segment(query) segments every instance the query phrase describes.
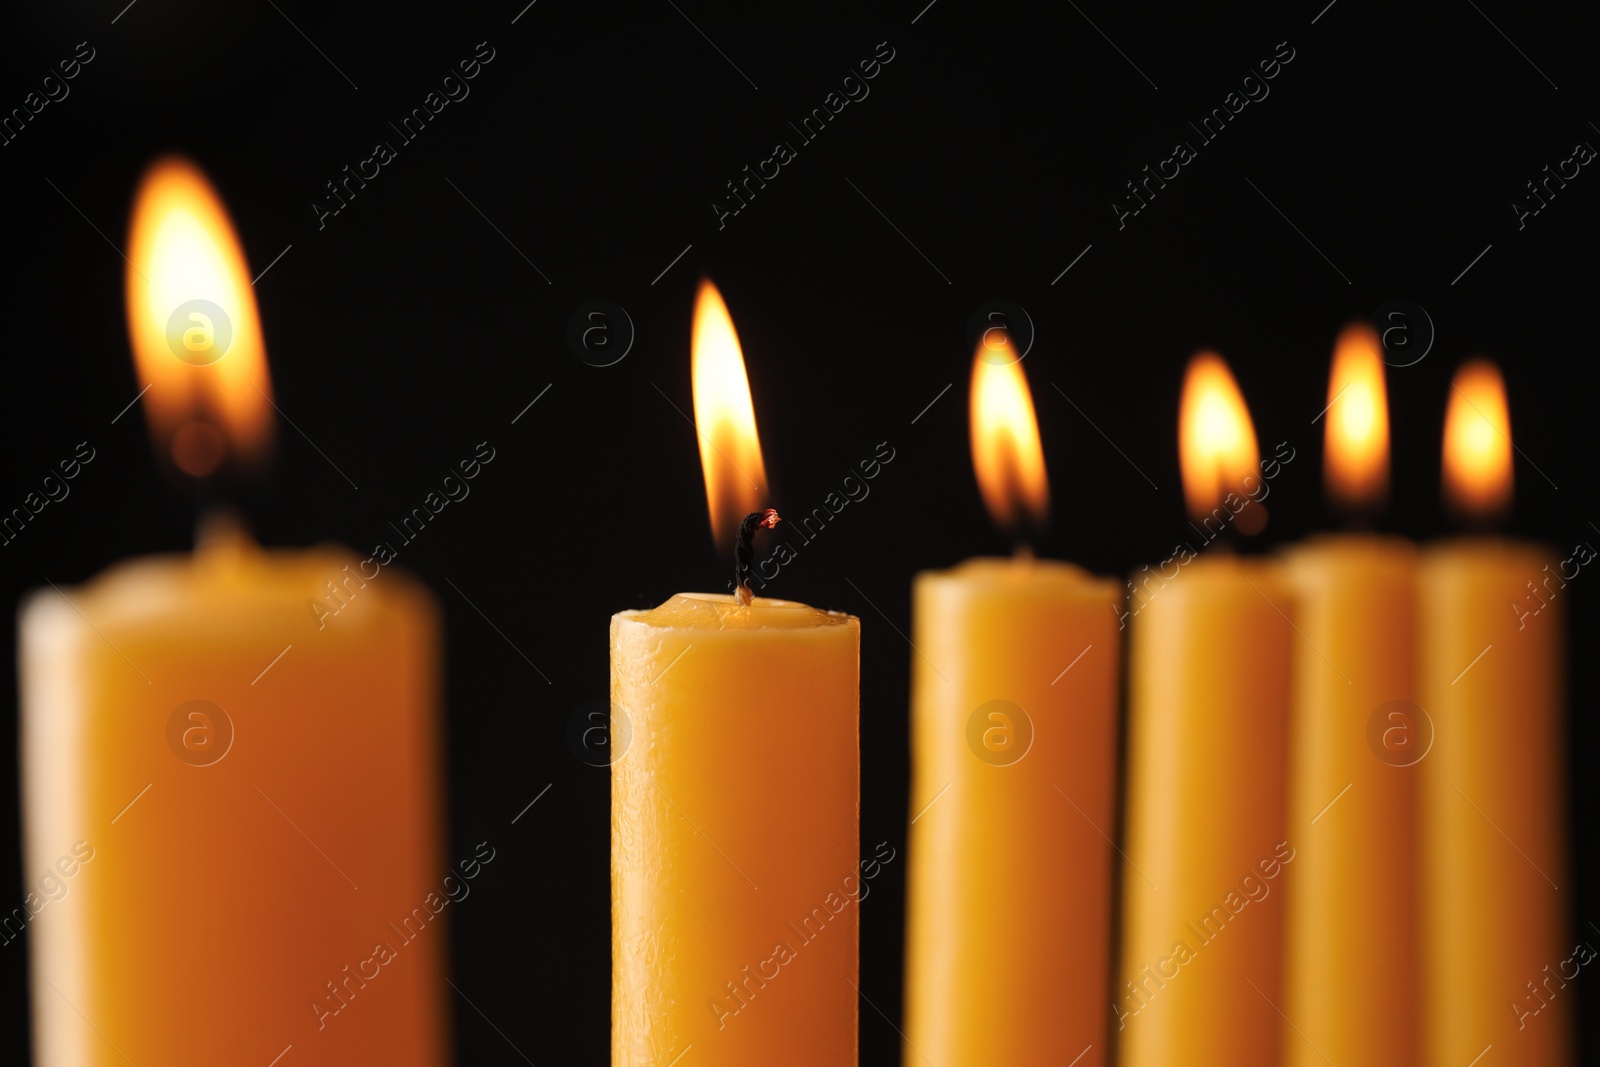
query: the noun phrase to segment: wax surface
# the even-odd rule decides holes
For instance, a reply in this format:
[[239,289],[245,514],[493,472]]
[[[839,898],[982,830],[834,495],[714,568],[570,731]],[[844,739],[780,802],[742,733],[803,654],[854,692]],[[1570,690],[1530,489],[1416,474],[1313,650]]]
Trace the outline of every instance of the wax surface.
[[[906,962],[906,1045],[902,1061],[946,1067],[980,1064],[1038,1065],[1096,1067],[1107,1062],[1111,901],[1114,816],[1120,638],[1118,627],[1119,584],[1062,563],[982,559],[917,576],[913,601],[912,781]],[[969,730],[970,719],[983,707],[978,730]]]
[[1293,1067],[1318,1067],[1326,1062],[1409,1067],[1419,1059],[1418,859],[1417,798],[1420,761],[1429,758],[1432,731],[1416,710],[1416,548],[1404,539],[1367,536],[1318,538],[1289,552],[1286,569],[1295,593],[1300,638],[1292,643],[1295,671],[1291,750],[1289,828],[1297,843],[1297,857],[1283,879],[1288,918],[1283,1012],[1298,1029],[1284,1028],[1284,1063]]
[[1275,563],[1214,555],[1188,563],[1171,580],[1140,574],[1132,600],[1127,830],[1122,956],[1114,1023],[1123,1067],[1276,1067],[1280,1054],[1282,884],[1305,830],[1285,828],[1287,741],[1293,601]]
[[[324,585],[357,559],[336,549],[263,553],[232,541],[196,557],[151,558],[122,564],[84,587],[36,593],[21,612],[22,740],[27,872],[35,880],[81,841],[93,854],[30,923],[36,1062],[42,1066],[268,1064],[289,1045],[292,1064],[438,1064],[447,1061],[446,914],[433,915],[429,893],[442,893],[435,608],[428,594],[390,569],[364,585],[344,585],[348,604],[319,631],[310,599],[336,604]],[[234,731],[230,749],[209,766],[204,735],[171,742],[174,710],[196,699],[221,707]],[[387,964],[372,959],[379,943],[392,947]]]
[[785,601],[758,598],[747,608],[722,595],[680,594],[652,611],[618,613],[611,621],[612,744],[624,750],[612,768],[612,1063],[618,1067],[662,1067],[666,1064],[791,1067],[837,1067],[856,1064],[858,923],[860,903],[858,692],[859,620]]
[[1421,574],[1420,701],[1436,725],[1435,749],[1419,766],[1423,774],[1424,971],[1423,994],[1427,1067],[1468,1063],[1494,1045],[1484,1061],[1560,1067],[1570,1062],[1577,942],[1595,943],[1593,931],[1570,933],[1571,879],[1566,860],[1563,667],[1566,599],[1554,551],[1509,541],[1483,540],[1450,543],[1425,550]]

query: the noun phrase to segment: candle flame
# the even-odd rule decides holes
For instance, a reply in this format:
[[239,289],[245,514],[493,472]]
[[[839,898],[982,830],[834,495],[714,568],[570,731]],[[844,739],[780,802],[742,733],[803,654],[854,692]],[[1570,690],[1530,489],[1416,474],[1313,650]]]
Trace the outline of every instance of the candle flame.
[[[1245,495],[1244,478],[1259,475],[1257,441],[1246,403],[1226,363],[1215,353],[1203,352],[1193,357],[1187,370],[1180,407],[1180,461],[1186,501],[1191,516],[1198,519],[1210,515],[1230,493]],[[1241,520],[1239,527],[1249,533],[1251,524]]]
[[1493,518],[1509,509],[1513,492],[1512,447],[1505,385],[1496,365],[1480,357],[1461,366],[1454,378],[1446,416],[1443,449],[1443,486],[1447,503],[1456,511],[1473,518]]
[[695,417],[713,534],[718,545],[729,543],[744,515],[762,509],[767,503],[767,482],[742,351],[732,320],[718,289],[708,280],[703,280],[697,296],[692,332],[692,379]]
[[994,522],[1004,530],[1016,532],[1029,522],[1042,528],[1048,516],[1049,494],[1047,476],[1034,406],[1021,363],[1007,340],[980,342],[973,363],[969,416],[972,456],[977,478],[987,508]]
[[271,387],[257,307],[244,254],[224,204],[200,170],[186,159],[168,158],[157,161],[144,175],[135,200],[128,246],[126,313],[138,378],[149,388],[143,399],[153,440],[187,473],[199,477],[216,471],[231,454],[246,465],[260,458],[270,443],[273,427],[269,414]]
[[1354,324],[1342,332],[1336,346],[1329,383],[1324,466],[1325,487],[1331,499],[1344,507],[1359,508],[1381,503],[1387,494],[1389,478],[1389,423],[1383,360],[1378,336],[1367,324]]

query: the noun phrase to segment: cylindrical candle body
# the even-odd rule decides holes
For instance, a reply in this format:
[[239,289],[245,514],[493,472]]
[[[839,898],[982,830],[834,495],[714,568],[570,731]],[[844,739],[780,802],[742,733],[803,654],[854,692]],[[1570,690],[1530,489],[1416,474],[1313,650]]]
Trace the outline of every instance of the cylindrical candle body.
[[430,596],[405,577],[387,570],[362,579],[357,558],[333,549],[262,553],[231,541],[192,558],[154,558],[123,564],[82,588],[41,591],[24,606],[21,619],[22,747],[27,872],[36,879],[54,867],[61,890],[30,923],[36,1060],[41,1067],[125,1064],[207,1065],[248,1060],[267,1064],[292,1044],[295,1064],[438,1064],[448,1059],[444,861],[440,847],[436,610]]
[[1283,1013],[1295,1025],[1283,1029],[1284,1063],[1293,1067],[1323,1067],[1328,1061],[1384,1067],[1410,1067],[1419,1061],[1419,1019],[1416,794],[1420,760],[1427,758],[1433,732],[1415,704],[1416,549],[1405,539],[1338,535],[1314,540],[1289,552],[1286,569],[1294,590],[1299,640],[1294,641],[1294,705],[1291,723],[1288,826],[1298,848],[1293,868],[1283,879],[1287,912]]
[[1292,597],[1275,564],[1220,556],[1180,564],[1172,578],[1141,575],[1132,596],[1127,842],[1121,970],[1113,1006],[1124,1067],[1274,1067],[1279,1062],[1281,909],[1278,879],[1297,853],[1285,819],[1285,771],[1290,679]]
[[662,1067],[687,1054],[699,1067],[854,1067],[857,1052],[858,914],[863,887],[859,846],[859,620],[765,597],[741,608],[728,596],[680,594],[652,611],[618,613],[611,621],[612,780],[612,1063],[620,1067]]
[[1564,580],[1555,554],[1535,546],[1491,539],[1433,546],[1424,553],[1420,578],[1421,636],[1419,679],[1422,706],[1433,719],[1438,740],[1423,763],[1423,804],[1424,980],[1425,1056],[1427,1067],[1470,1062],[1492,1044],[1491,1058],[1556,1067],[1571,1062],[1572,979],[1579,964],[1568,930],[1564,755]]
[[1060,563],[984,559],[917,576],[913,609],[912,775],[907,928],[905,1062],[957,1067],[993,1064],[1096,1067],[1107,1062],[1111,903],[1119,669],[1119,584]]

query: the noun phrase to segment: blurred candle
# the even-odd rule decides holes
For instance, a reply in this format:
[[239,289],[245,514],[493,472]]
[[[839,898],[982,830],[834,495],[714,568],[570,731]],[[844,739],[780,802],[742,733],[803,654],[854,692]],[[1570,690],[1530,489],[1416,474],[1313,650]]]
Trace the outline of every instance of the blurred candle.
[[[1286,884],[1287,932],[1284,1014],[1296,1027],[1283,1030],[1284,1063],[1296,1067],[1341,1063],[1411,1067],[1419,1058],[1415,800],[1417,763],[1427,755],[1432,733],[1415,703],[1416,549],[1403,538],[1347,533],[1315,538],[1286,554],[1302,640],[1294,641],[1294,701],[1291,734],[1289,827],[1301,844]],[[1338,339],[1329,382],[1325,427],[1324,486],[1331,501],[1348,512],[1375,512],[1387,496],[1389,467],[1389,426],[1381,349],[1376,334],[1365,325],[1348,327]]]
[[[1565,577],[1557,553],[1540,546],[1482,535],[1432,546],[1424,552],[1421,575],[1420,699],[1438,734],[1434,750],[1423,763],[1424,972],[1422,983],[1426,1067],[1469,1063],[1492,1045],[1498,1061],[1558,1066],[1572,1062],[1574,942],[1568,938],[1564,747]],[[1508,512],[1512,493],[1512,440],[1503,381],[1493,364],[1475,359],[1457,371],[1449,400],[1444,441],[1444,491],[1451,509],[1467,519],[1487,520]]]
[[[1119,666],[1119,584],[1069,565],[1020,556],[1015,559],[977,559],[917,577],[913,597],[912,776],[907,935],[905,1063],[1099,1066],[1106,1060],[1112,870]],[[974,460],[986,504],[1002,529],[1045,520],[1048,488],[1033,407],[1022,368],[1009,344],[997,342],[979,348],[972,374],[971,429]]]
[[[213,521],[196,554],[125,561],[82,588],[39,591],[20,612],[21,736],[26,870],[44,871],[82,842],[64,894],[30,923],[35,1062],[45,1067],[125,1062],[180,1065],[271,1061],[292,1045],[294,1064],[437,1064],[448,1060],[444,929],[432,929],[443,898],[438,747],[437,611],[424,589],[390,570],[374,581],[359,558],[340,549],[261,552],[235,524]],[[271,433],[265,353],[244,258],[220,200],[192,165],[169,159],[152,168],[140,189],[129,246],[128,320],[153,435],[181,470],[198,476],[259,457]],[[337,619],[319,620],[316,603],[339,607]]]
[[[1290,591],[1275,562],[1214,553],[1196,560],[1194,548],[1179,546],[1174,575],[1146,573],[1137,580],[1132,599],[1127,825],[1127,853],[1132,871],[1125,875],[1121,969],[1113,1006],[1124,1067],[1265,1067],[1279,1063],[1281,911],[1276,881],[1297,853],[1285,822],[1285,774],[1292,632]],[[1196,530],[1207,542],[1232,524],[1256,530],[1264,520],[1262,478],[1277,474],[1278,459],[1260,464],[1250,417],[1231,374],[1219,357],[1206,353],[1191,361],[1182,398],[1180,445],[1185,493]]]
[[[777,599],[688,592],[648,611],[620,611],[611,621],[612,742],[622,753],[612,767],[612,1064],[642,1067],[749,1067],[843,1067],[857,1063],[858,912],[863,891],[858,856],[859,773],[858,708],[859,620]],[[697,299],[693,351],[696,419],[716,540],[731,547],[740,516],[765,504],[765,478],[743,361],[730,317],[709,281]]]

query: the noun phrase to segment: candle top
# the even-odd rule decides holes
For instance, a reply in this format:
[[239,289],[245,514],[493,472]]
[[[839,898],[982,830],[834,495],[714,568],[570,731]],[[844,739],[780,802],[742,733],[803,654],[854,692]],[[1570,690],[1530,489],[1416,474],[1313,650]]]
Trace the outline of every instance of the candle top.
[[1397,590],[1403,590],[1413,580],[1419,557],[1416,543],[1398,535],[1361,532],[1354,532],[1318,534],[1280,551],[1280,556],[1299,589],[1342,591],[1353,595],[1364,587],[1361,580],[1387,583]]
[[619,612],[614,618],[661,629],[725,631],[730,630],[786,630],[859,625],[859,620],[845,613],[824,611],[798,602],[756,596],[749,606],[741,606],[731,594],[680,593],[653,609]]
[[430,598],[412,578],[393,567],[378,568],[376,559],[364,559],[340,545],[324,544],[307,548],[262,550],[238,529],[212,530],[193,555],[178,553],[148,556],[120,561],[81,586],[62,592],[48,588],[31,595],[24,604],[25,615],[60,616],[69,623],[86,617],[97,627],[177,626],[197,629],[196,640],[226,640],[229,633],[266,631],[281,626],[290,634],[328,629],[350,635],[384,623],[386,606],[408,601],[426,605]]
[[966,581],[983,581],[1020,586],[1049,585],[1094,585],[1104,582],[1115,582],[1111,578],[1095,575],[1078,565],[1062,561],[1038,558],[1025,554],[1009,557],[978,557],[970,558],[947,569],[921,572],[920,577],[945,578]]
[[[1434,565],[1447,568],[1484,566],[1489,567],[1496,566],[1537,570],[1545,563],[1557,557],[1558,553],[1554,547],[1540,542],[1503,535],[1485,534],[1468,534],[1443,539],[1424,546],[1422,555]],[[1536,573],[1528,573],[1527,578],[1536,579]]]
[[1409,557],[1417,552],[1416,542],[1400,534],[1362,530],[1315,532],[1301,541],[1279,549],[1278,554],[1289,562],[1299,558],[1335,554],[1383,554]]
[[1075,564],[1026,556],[970,558],[948,569],[921,571],[915,577],[915,599],[931,597],[944,606],[941,610],[964,611],[981,602],[1001,604],[1014,608],[1027,603],[1044,604],[1089,604],[1103,607],[1121,600],[1121,583],[1114,578],[1095,575]]

